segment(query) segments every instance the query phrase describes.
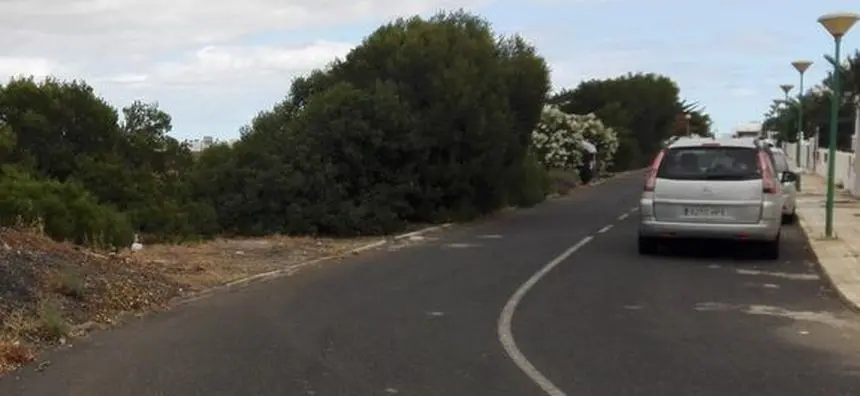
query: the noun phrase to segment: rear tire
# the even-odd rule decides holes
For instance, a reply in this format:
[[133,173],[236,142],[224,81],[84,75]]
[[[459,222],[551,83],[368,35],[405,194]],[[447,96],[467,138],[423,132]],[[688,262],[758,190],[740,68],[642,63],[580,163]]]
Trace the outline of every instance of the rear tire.
[[775,240],[764,242],[761,247],[761,257],[766,260],[778,260],[780,256],[780,234],[778,234]]
[[652,237],[638,236],[638,253],[641,255],[654,255],[658,253],[659,249],[659,239]]

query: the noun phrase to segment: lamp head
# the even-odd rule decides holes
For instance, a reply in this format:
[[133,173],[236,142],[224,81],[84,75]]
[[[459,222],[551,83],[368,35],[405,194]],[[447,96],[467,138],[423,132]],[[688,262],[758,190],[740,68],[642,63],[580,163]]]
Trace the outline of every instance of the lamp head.
[[783,84],[779,86],[783,91],[786,95],[787,94],[792,90],[794,86],[791,84]]
[[860,15],[853,13],[843,12],[841,13],[832,13],[821,16],[817,21],[835,38],[840,38],[846,34],[854,25],[860,19]]
[[798,60],[791,63],[794,68],[801,74],[805,73],[813,63],[812,61],[804,60]]

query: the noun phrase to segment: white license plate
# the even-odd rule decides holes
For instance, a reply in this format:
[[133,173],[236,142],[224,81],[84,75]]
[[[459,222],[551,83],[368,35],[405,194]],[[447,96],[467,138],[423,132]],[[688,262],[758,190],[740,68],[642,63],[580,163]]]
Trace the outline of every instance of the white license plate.
[[687,207],[683,209],[683,213],[685,217],[691,217],[714,218],[720,218],[727,217],[727,214],[725,208],[713,207]]

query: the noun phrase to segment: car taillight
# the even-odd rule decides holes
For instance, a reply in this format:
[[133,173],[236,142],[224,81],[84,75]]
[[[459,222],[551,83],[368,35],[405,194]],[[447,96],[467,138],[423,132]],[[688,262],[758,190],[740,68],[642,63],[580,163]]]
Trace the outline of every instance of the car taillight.
[[644,188],[645,191],[654,191],[656,183],[658,171],[663,158],[665,154],[665,149],[659,152],[655,157],[650,167],[649,171]]
[[775,182],[775,175],[773,169],[770,164],[769,158],[765,152],[761,151],[758,154],[758,166],[762,176],[763,192],[767,194],[779,194],[781,191],[779,183]]

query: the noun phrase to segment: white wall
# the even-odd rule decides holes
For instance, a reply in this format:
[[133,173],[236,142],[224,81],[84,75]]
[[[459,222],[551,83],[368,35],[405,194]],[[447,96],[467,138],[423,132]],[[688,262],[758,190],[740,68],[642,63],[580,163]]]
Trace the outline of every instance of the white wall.
[[[835,157],[835,181],[837,186],[842,186],[856,196],[860,196],[860,186],[856,185],[855,181],[854,162],[854,153],[841,151],[837,151]],[[827,148],[819,148],[815,151],[812,143],[812,139],[802,142],[800,160],[801,158],[801,167],[806,171],[815,173],[826,178],[828,162],[827,153]],[[795,156],[796,154],[796,145],[792,143],[786,143],[783,148],[791,159],[793,165],[796,164]],[[817,156],[813,155],[817,150]]]

